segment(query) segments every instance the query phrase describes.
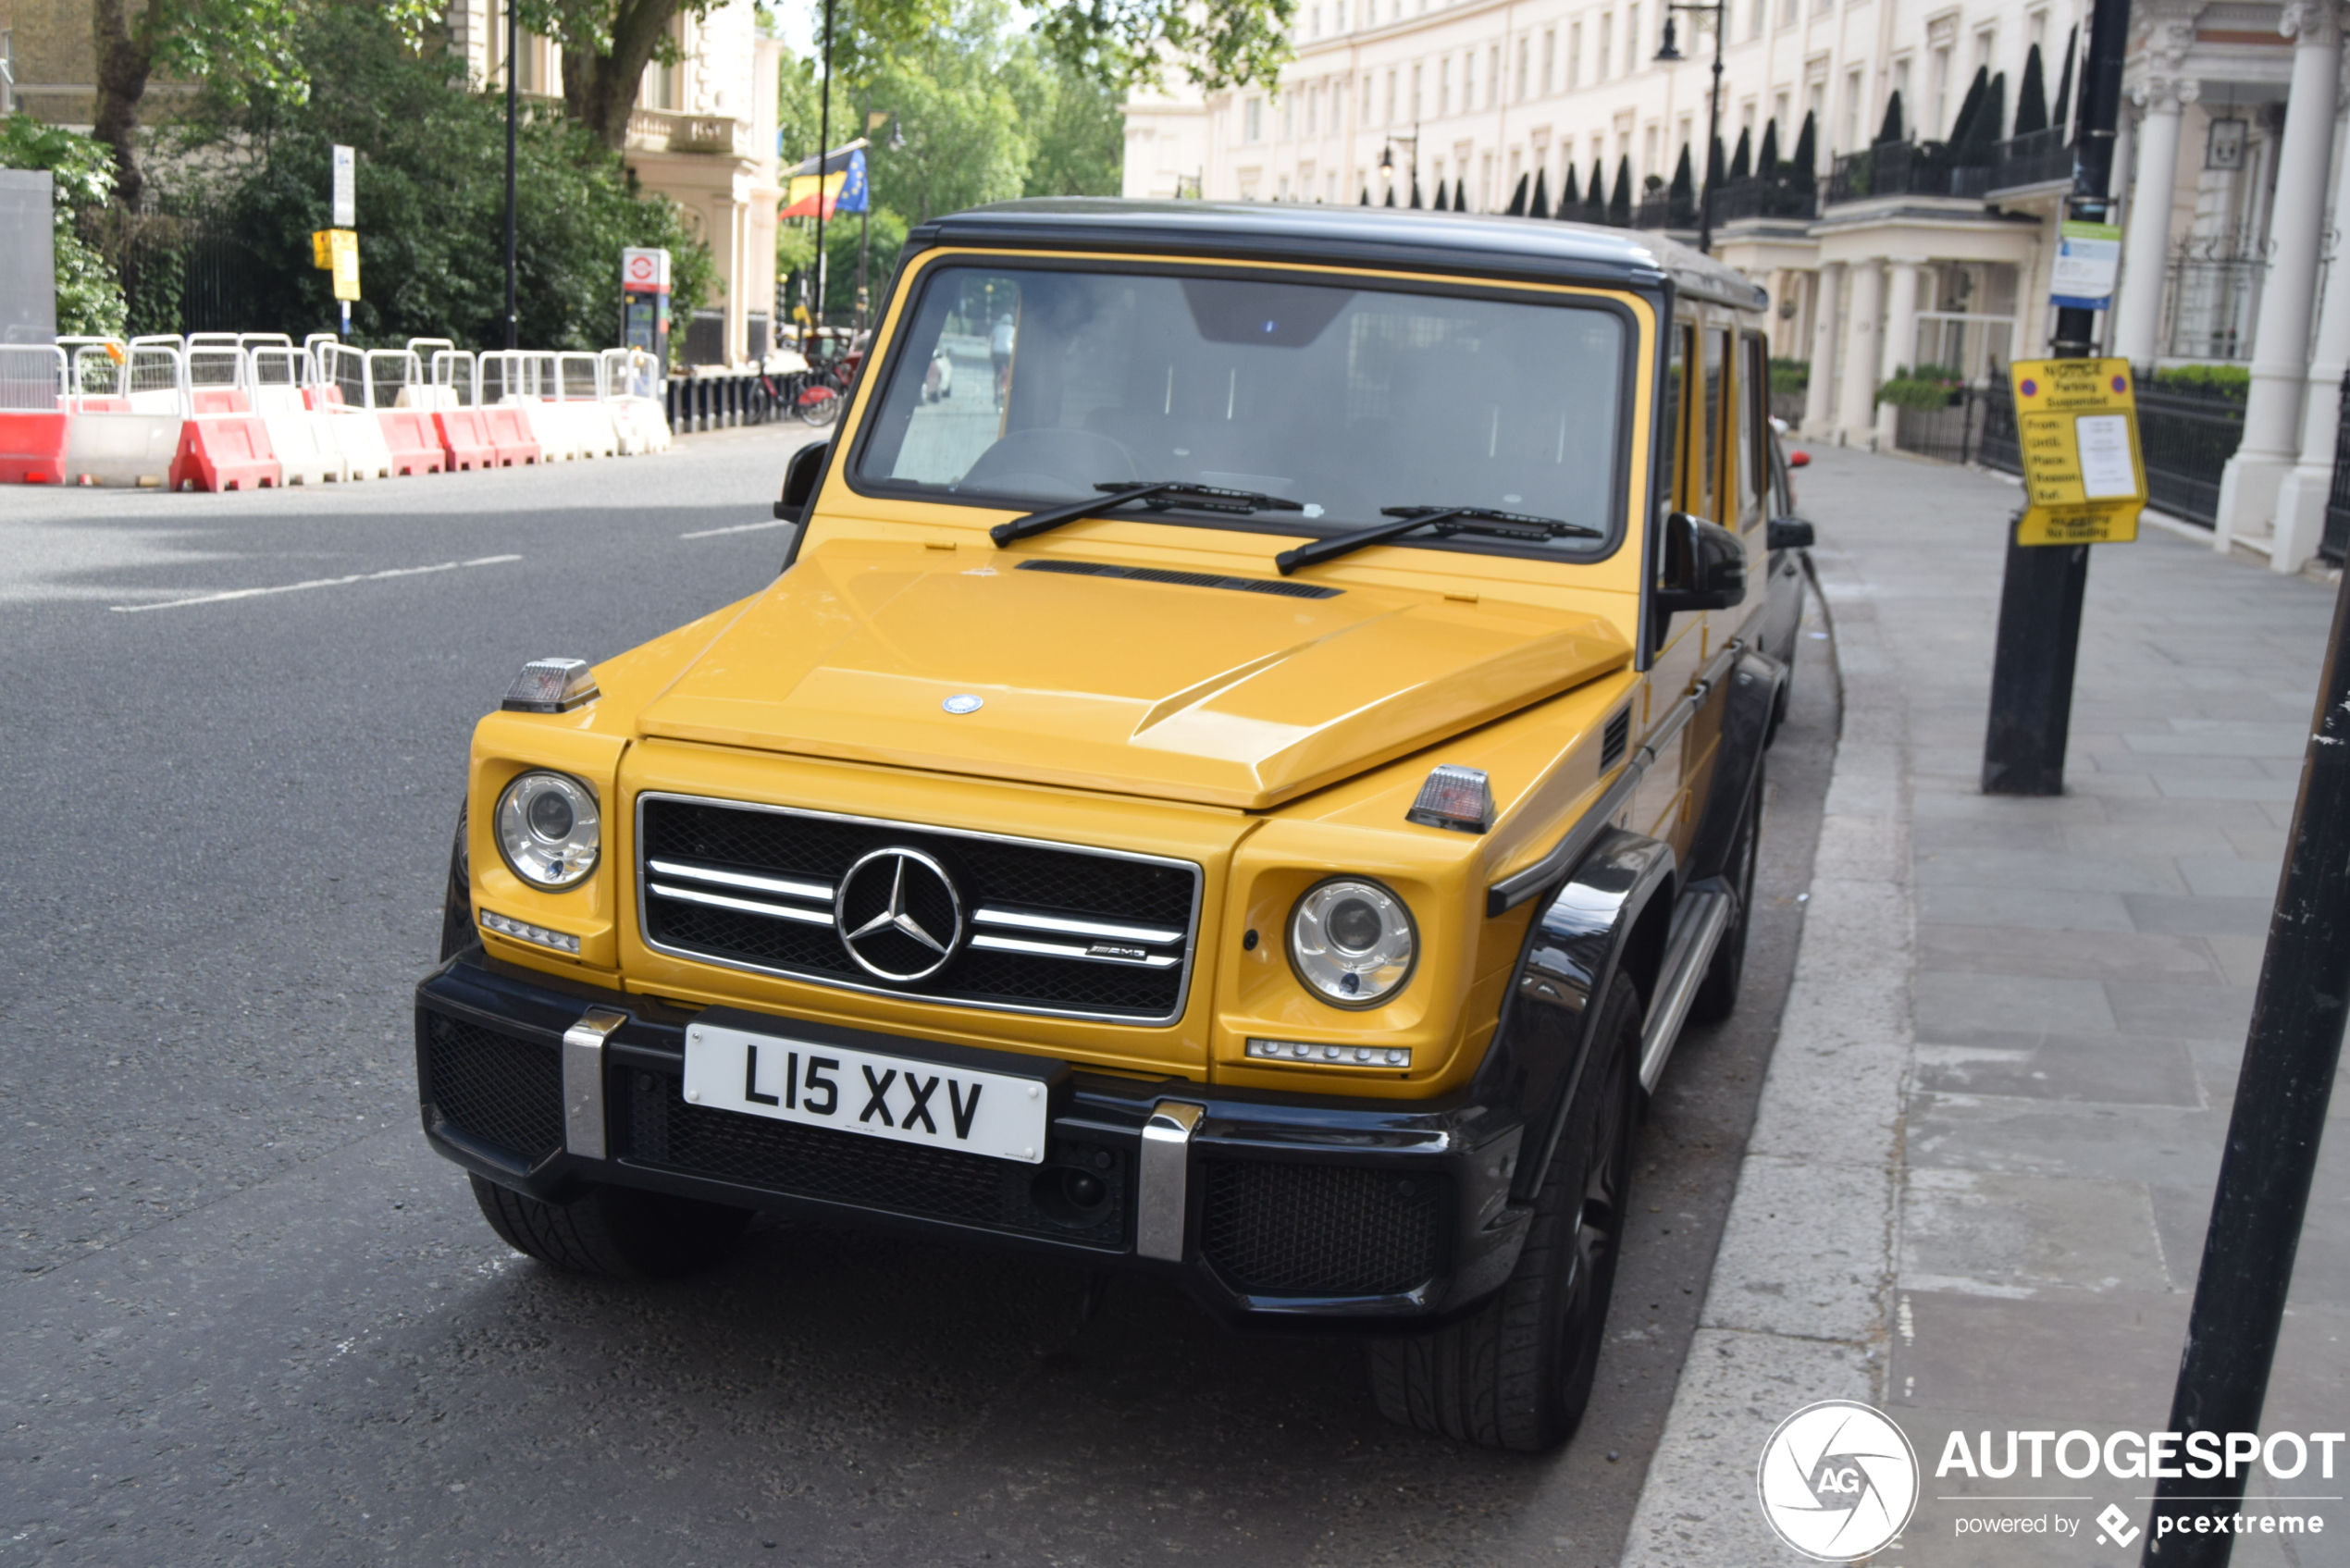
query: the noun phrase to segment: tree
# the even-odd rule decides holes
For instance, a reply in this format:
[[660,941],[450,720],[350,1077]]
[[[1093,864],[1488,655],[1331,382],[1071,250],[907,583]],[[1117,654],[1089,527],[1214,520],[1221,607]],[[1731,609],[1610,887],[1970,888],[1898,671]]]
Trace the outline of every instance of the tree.
[[80,228],[105,208],[115,189],[115,168],[109,149],[96,140],[40,122],[19,111],[0,120],[0,167],[46,170],[52,174],[56,330],[61,335],[124,335],[128,310],[123,290],[101,253],[83,238]]
[[1777,179],[1783,175],[1779,154],[1778,129],[1775,118],[1767,122],[1759,148],[1756,165],[1756,175],[1767,179]]
[[1979,67],[1965,94],[1948,134],[1948,142],[1955,147],[1967,140],[1988,89],[1989,75],[1987,67]]
[[1900,92],[1897,89],[1888,95],[1884,117],[1873,145],[1899,142],[1906,139]]
[[1522,173],[1506,209],[1506,216],[1525,216],[1527,213],[1527,207],[1529,197],[1529,179]]
[[[95,65],[94,138],[110,148],[117,168],[118,195],[125,206],[139,207],[145,185],[136,146],[141,106],[153,76],[159,74],[202,82],[210,95],[234,105],[257,89],[297,101],[307,90],[308,78],[290,43],[303,19],[317,9],[333,8],[333,0],[150,0],[134,10],[135,0],[93,0],[91,9]],[[373,11],[415,43],[437,11],[431,0],[346,0],[346,7]]]
[[1751,140],[1750,129],[1742,127],[1728,167],[1727,179],[1732,182],[1747,179],[1753,174]]
[[2019,137],[2046,130],[2049,123],[2046,94],[2042,55],[2037,43],[2033,43],[2028,50],[2018,95],[2018,102],[2013,134]]
[[1544,218],[1551,217],[1552,209],[1550,201],[1547,183],[1547,168],[1542,168],[1536,171],[1529,212],[1532,216]]
[[1962,133],[1952,143],[1952,162],[1957,167],[1986,167],[1992,161],[1996,145],[2001,139],[2005,114],[2006,82],[2004,73],[1992,76],[1973,117],[1968,117]]
[[1788,176],[1790,185],[1795,189],[1808,191],[1815,188],[1817,179],[1817,139],[1816,116],[1808,110],[1800,130]]
[[521,27],[552,43],[560,53],[565,112],[610,150],[622,149],[644,73],[654,62],[675,66],[683,57],[674,25],[680,17],[706,17],[717,0],[513,0]]
[[[465,81],[464,62],[440,50],[416,54],[368,6],[319,6],[288,42],[312,88],[298,97],[258,93],[243,114],[201,130],[212,139],[194,167],[210,171],[197,192],[247,242],[247,282],[257,317],[248,325],[292,329],[334,319],[328,275],[312,266],[309,234],[326,226],[331,145],[355,148],[365,298],[353,306],[354,337],[385,343],[427,334],[479,344],[503,341],[503,106]],[[617,160],[582,130],[556,115],[526,115],[517,134],[517,296],[523,342],[550,349],[601,349],[615,340],[621,304],[615,256],[626,244],[670,249],[674,310],[686,317],[707,301],[716,274],[711,257],[668,200],[638,193]]]
[[2068,35],[2064,62],[2061,68],[2059,89],[2051,122],[2062,130],[2067,144],[2072,141],[2071,103],[2075,57],[2077,53],[2078,27],[2076,23]]
[[1706,174],[1706,184],[1709,189],[1718,189],[1725,179],[1725,161],[1724,145],[1718,137],[1711,138]]
[[1584,221],[1597,225],[1607,225],[1610,220],[1609,216],[1603,165],[1601,159],[1595,155],[1585,202]]
[[1074,69],[1068,63],[1030,46],[1027,51],[1034,62],[1033,69],[1012,74],[1009,84],[1023,125],[1033,136],[1033,148],[1022,193],[1029,196],[1117,195],[1123,180],[1124,117],[1119,109],[1119,95],[1099,80]]
[[1606,207],[1606,220],[1610,225],[1620,228],[1631,228],[1633,219],[1632,179],[1627,154],[1620,157],[1614,189]]
[[1695,191],[1688,147],[1685,144],[1682,148],[1668,190],[1668,220],[1676,227],[1688,227],[1695,218]]
[[1582,202],[1576,169],[1570,161],[1565,167],[1563,190],[1556,209],[1555,217],[1564,220],[1579,219]]

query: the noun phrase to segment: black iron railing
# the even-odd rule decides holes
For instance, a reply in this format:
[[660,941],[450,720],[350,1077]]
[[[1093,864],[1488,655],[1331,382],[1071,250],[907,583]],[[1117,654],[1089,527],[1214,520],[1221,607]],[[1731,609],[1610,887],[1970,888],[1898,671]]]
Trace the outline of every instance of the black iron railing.
[[1956,388],[1948,405],[1929,410],[1902,407],[1897,411],[1895,443],[1899,450],[1957,463],[1972,463],[2009,473],[2022,473],[2011,389],[2006,384],[2004,369],[1997,369],[1988,384]]
[[2072,179],[2073,173],[2073,149],[2065,142],[2066,128],[2053,127],[1997,142],[1986,187],[1989,193]]
[[1890,196],[1936,196],[1977,200],[1987,191],[1991,169],[1988,165],[1960,166],[1953,150],[1942,142],[1887,142],[1862,152],[1841,155],[1834,161],[1826,194],[1827,204]]
[[1635,209],[1634,228],[1645,230],[1695,230],[1699,226],[1698,205],[1695,199],[1662,195],[1644,198]]
[[2336,455],[2319,555],[2337,566],[2344,563],[2346,549],[2350,549],[2350,377],[2345,377],[2342,390]]
[[1758,177],[1726,181],[1716,195],[1713,217],[1717,227],[1734,221],[1766,218],[1813,219],[1819,216],[1820,192],[1816,183],[1800,186],[1784,179]]
[[2142,384],[2136,394],[2140,438],[2147,476],[2150,505],[2205,527],[2214,525],[2222,474],[2243,438],[2244,405],[2231,397]]

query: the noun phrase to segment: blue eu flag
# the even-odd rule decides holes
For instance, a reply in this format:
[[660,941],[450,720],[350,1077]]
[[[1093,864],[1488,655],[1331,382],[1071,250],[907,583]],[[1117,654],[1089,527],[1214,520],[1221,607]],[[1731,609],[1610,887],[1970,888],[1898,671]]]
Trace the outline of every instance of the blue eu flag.
[[862,213],[869,209],[869,188],[864,150],[860,149],[850,154],[846,172],[846,178],[834,203],[833,211],[839,213]]

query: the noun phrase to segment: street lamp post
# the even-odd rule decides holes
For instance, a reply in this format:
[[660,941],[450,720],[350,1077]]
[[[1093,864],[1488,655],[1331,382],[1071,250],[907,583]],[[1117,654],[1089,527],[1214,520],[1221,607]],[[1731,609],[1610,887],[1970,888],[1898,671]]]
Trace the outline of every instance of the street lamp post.
[[1719,144],[1724,37],[1726,27],[1727,0],[1667,0],[1663,44],[1653,58],[1661,63],[1675,63],[1686,59],[1676,44],[1676,25],[1670,12],[1684,11],[1712,15],[1715,38],[1709,101],[1709,136],[1703,157],[1704,180],[1700,200],[1700,251],[1711,254],[1714,190],[1713,149]]
[[504,247],[505,323],[505,347],[509,352],[518,349],[517,276],[516,154],[518,19],[515,0],[508,0],[505,72],[506,105]]
[[1396,141],[1407,142],[1410,145],[1413,178],[1416,181],[1416,163],[1418,134],[1416,121],[1414,133],[1410,137],[1395,136],[1383,143],[1379,166],[1391,196],[1392,196],[1394,163],[1392,142]]

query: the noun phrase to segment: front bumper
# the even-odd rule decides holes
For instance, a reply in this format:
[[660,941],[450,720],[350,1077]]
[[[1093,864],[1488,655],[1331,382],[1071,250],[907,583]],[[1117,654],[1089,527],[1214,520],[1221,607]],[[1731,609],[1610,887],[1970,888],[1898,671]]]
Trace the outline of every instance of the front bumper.
[[[685,1009],[507,966],[471,948],[427,977],[416,989],[419,1090],[425,1131],[435,1149],[474,1173],[514,1190],[559,1203],[594,1181],[1055,1256],[1092,1269],[1144,1272],[1172,1280],[1225,1320],[1271,1327],[1395,1330],[1432,1325],[1475,1306],[1514,1268],[1529,1214],[1507,1201],[1523,1125],[1514,1112],[1458,1098],[1416,1104],[1224,1090],[1178,1078],[1151,1081],[1079,1071],[1063,1074],[1054,1090],[1045,1162],[1029,1166],[687,1105],[683,1096]],[[1072,1172],[1094,1176],[1103,1196],[1082,1208],[1069,1199]],[[923,1041],[872,1034],[872,1048],[920,1058]],[[808,1027],[777,1017],[778,1031]]]

